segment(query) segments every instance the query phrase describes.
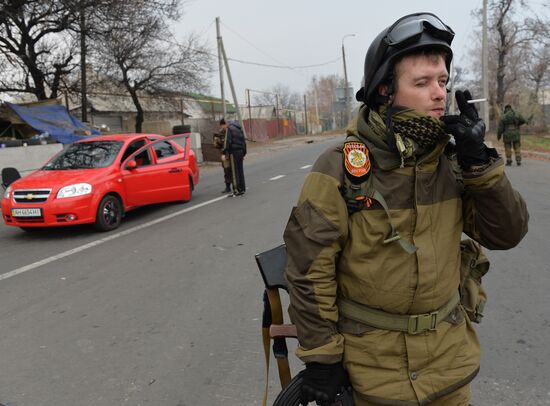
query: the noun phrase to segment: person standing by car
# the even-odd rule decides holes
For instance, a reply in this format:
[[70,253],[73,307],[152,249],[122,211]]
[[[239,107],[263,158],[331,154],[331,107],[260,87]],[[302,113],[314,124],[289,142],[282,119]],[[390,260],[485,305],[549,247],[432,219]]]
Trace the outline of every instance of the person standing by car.
[[246,141],[243,130],[239,124],[235,122],[227,123],[223,117],[220,121],[220,125],[225,135],[225,140],[222,152],[222,160],[226,159],[226,157],[229,157],[231,164],[234,195],[237,196],[242,196],[246,191],[244,174],[243,161],[247,151]]
[[[220,193],[231,193],[232,175],[231,163],[229,157],[227,156],[222,153],[220,157],[221,162],[224,175],[225,189]],[[214,134],[213,139],[214,143],[214,147],[220,150],[220,153],[224,147],[225,141],[225,131],[221,131]]]
[[[346,142],[323,152],[304,181],[297,206],[293,209],[284,233],[288,259],[285,273],[289,288],[291,321],[296,325],[299,346],[296,353],[306,365],[301,391],[302,403],[330,404],[350,377],[355,406],[392,405],[468,406],[470,398],[470,383],[479,371],[480,347],[476,333],[460,300],[461,237],[463,232],[488,249],[505,250],[516,246],[527,232],[528,214],[524,200],[512,187],[504,172],[502,158],[484,144],[485,125],[478,115],[468,91],[455,92],[461,115],[444,117],[454,32],[432,13],[418,13],[402,17],[379,34],[370,45],[365,58],[363,87],[356,95],[362,104],[355,119],[348,125]],[[450,134],[457,144],[449,144]]]
[[511,166],[512,162],[512,148],[513,148],[517,165],[521,166],[521,147],[520,126],[527,123],[521,114],[515,112],[509,104],[505,106],[504,112],[499,122],[497,133],[497,140],[503,139],[505,148],[506,164],[507,166]]

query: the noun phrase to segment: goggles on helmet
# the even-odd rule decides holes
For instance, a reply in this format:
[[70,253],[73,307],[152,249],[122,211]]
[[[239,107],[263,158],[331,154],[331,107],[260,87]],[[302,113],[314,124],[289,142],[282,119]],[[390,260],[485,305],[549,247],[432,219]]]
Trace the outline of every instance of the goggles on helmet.
[[388,46],[399,48],[415,42],[420,37],[423,32],[427,31],[432,37],[440,39],[446,42],[450,45],[455,34],[451,28],[445,24],[436,16],[430,13],[422,13],[407,16],[393,24],[390,28],[384,40]]

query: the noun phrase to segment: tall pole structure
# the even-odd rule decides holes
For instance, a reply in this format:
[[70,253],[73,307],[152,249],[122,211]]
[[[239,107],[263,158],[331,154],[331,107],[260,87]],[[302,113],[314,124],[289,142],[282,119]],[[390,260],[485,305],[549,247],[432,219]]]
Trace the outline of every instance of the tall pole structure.
[[246,89],[248,106],[249,116],[249,126],[250,134],[251,138],[253,136],[252,125],[251,105],[250,90],[250,89]]
[[279,111],[279,95],[277,94],[275,94],[276,106],[275,105],[276,110],[277,128],[278,135],[280,135],[280,128]]
[[303,97],[304,103],[304,115],[305,131],[306,136],[308,133],[308,121],[307,106],[307,102],[305,93]]
[[222,113],[222,117],[225,118],[226,114],[225,96],[224,87],[223,67],[222,50],[222,38],[220,32],[220,18],[216,16],[216,25],[217,39],[218,57],[219,71],[220,83],[221,93]]
[[312,134],[315,134],[320,124],[320,119],[318,101],[318,97],[317,88],[315,85],[314,90],[314,97],[315,107],[316,127],[311,129]]
[[489,100],[488,72],[488,51],[487,28],[487,6],[488,0],[483,0],[483,16],[482,39],[482,89],[483,93],[482,97],[486,98],[487,102],[481,103],[481,109],[482,117],[485,123],[486,127],[486,131],[488,132],[490,128],[489,115],[489,111],[490,105]]
[[[80,27],[80,40],[81,60],[80,64],[81,72],[81,116],[82,122],[88,122],[87,113],[87,78],[86,55],[87,51],[86,46],[86,36],[87,32],[86,25],[85,9],[81,1],[80,4],[80,17],[79,21]],[[69,108],[67,105],[67,109]]]
[[[230,87],[232,94],[235,107],[237,114],[238,120],[242,128],[245,138],[247,138],[246,130],[243,122],[240,109],[237,98],[229,66],[228,61],[224,47],[223,42],[220,37],[220,46],[222,53],[227,74]],[[225,108],[225,103],[224,106]]]
[[344,73],[345,84],[344,86],[345,108],[345,112],[346,126],[348,122],[349,124],[350,118],[350,107],[348,91],[348,80],[346,64],[345,50],[344,43],[345,38],[355,36],[355,34],[346,34],[342,39],[342,54]]

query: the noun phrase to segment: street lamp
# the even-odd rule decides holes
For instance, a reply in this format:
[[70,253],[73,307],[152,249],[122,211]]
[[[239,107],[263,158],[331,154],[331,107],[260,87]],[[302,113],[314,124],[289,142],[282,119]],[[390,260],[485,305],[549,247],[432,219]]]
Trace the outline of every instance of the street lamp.
[[347,34],[343,36],[342,41],[342,56],[343,60],[344,76],[345,81],[344,90],[345,104],[345,108],[346,126],[348,122],[349,124],[350,116],[349,106],[348,87],[348,81],[346,65],[344,42],[345,38],[349,37],[353,37],[356,35],[354,34]]

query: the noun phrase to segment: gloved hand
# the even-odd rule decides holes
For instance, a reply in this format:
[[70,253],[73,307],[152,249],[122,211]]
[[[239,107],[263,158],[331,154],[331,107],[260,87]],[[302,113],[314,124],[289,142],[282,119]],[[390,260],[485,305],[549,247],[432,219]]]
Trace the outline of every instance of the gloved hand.
[[336,395],[342,391],[342,389],[350,385],[348,376],[341,362],[333,364],[323,364],[315,362],[306,363],[306,369],[303,375],[303,383],[301,389],[301,398],[300,405],[306,405],[312,401],[316,401],[318,405],[328,406],[335,401]]
[[486,129],[484,121],[480,119],[477,111],[474,105],[466,102],[473,98],[468,90],[463,91],[457,90],[455,94],[456,101],[461,114],[444,116],[440,119],[445,123],[447,132],[454,136],[456,144],[457,159],[459,164],[464,170],[468,170],[473,165],[482,165],[489,162],[489,154],[484,143],[485,129]]

